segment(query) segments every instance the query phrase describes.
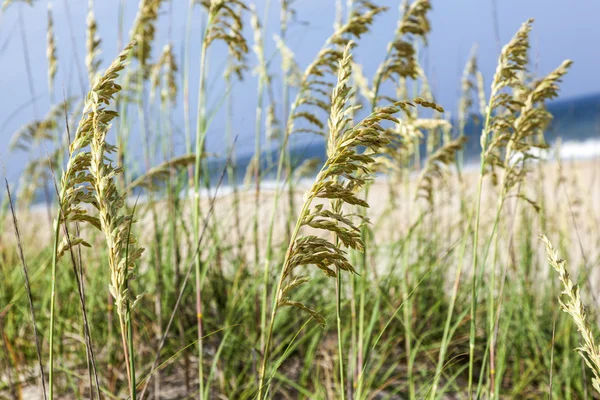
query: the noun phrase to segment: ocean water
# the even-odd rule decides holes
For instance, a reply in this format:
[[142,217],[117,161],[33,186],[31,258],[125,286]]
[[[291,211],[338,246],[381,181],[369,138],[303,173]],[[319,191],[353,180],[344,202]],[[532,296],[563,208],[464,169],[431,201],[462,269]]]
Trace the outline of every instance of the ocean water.
[[[555,116],[545,135],[547,142],[553,147],[547,151],[540,153],[541,158],[555,158],[558,143],[560,157],[569,160],[579,160],[600,157],[600,94],[550,102],[547,108]],[[306,159],[317,158],[322,165],[325,159],[325,142],[323,138],[313,136],[309,139],[304,138],[293,143],[291,152],[294,165],[299,165]],[[467,139],[464,150],[464,161],[467,168],[471,165],[478,165],[480,154],[480,142],[481,126],[471,122],[465,127]],[[275,148],[269,151],[264,151],[261,157],[261,168],[267,181],[272,181],[275,177],[273,163],[268,160],[277,161],[279,149]],[[242,182],[247,168],[254,154],[248,153],[236,154],[237,181]],[[224,160],[213,161],[211,168],[213,177],[224,165]],[[424,156],[426,153],[425,143],[422,143],[420,151]]]
[[[600,94],[555,101],[548,104],[548,110],[555,116],[545,136],[548,143],[553,147],[540,153],[539,157],[551,159],[556,157],[556,147],[560,142],[559,155],[562,159],[573,160],[580,160],[600,157]],[[292,164],[299,167],[305,160],[318,159],[314,166],[319,167],[324,163],[326,155],[324,138],[314,135],[301,137],[292,137],[291,144]],[[209,166],[211,181],[210,189],[203,189],[201,196],[213,196],[215,187],[223,175],[223,181],[219,189],[219,194],[224,195],[231,192],[232,186],[225,171],[227,156],[220,156],[209,161]],[[268,190],[276,187],[276,173],[279,151],[276,142],[271,149],[264,150],[261,154],[261,173],[263,189]],[[480,154],[479,138],[481,133],[481,126],[471,123],[466,126],[467,143],[464,148],[464,168],[468,169],[478,167]],[[238,184],[243,184],[248,167],[253,157],[253,152],[237,152],[232,155],[235,162],[235,179]],[[423,161],[426,153],[425,143],[421,143],[421,151]],[[37,202],[44,201],[40,193],[37,197]],[[145,195],[141,192],[134,195],[140,194],[142,199]],[[453,132],[454,137],[458,134]]]

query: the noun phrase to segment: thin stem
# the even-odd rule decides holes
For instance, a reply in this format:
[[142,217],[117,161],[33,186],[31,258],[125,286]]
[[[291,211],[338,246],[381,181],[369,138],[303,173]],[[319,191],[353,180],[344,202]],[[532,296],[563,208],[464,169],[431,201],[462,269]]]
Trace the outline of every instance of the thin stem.
[[[342,332],[341,309],[341,298],[342,276],[341,271],[338,267],[337,271],[336,288],[336,320],[337,324],[338,346],[338,354],[340,386],[340,391],[341,399],[345,400],[345,385],[344,366],[343,341]],[[336,239],[336,246],[338,246],[338,239]]]
[[452,295],[444,327],[440,350],[430,397],[431,400],[435,400],[438,387],[439,378],[440,378],[445,360],[446,354],[451,336],[450,331],[451,324],[460,284],[460,280],[464,264],[464,258],[468,241],[469,229],[471,222],[471,217],[469,215],[467,225],[466,223],[467,230],[464,235],[460,255],[458,266],[456,271]]
[[54,337],[55,315],[56,289],[56,268],[58,260],[57,257],[59,243],[60,229],[60,221],[62,217],[62,208],[61,208],[55,221],[54,222],[54,239],[51,274],[51,295],[50,312],[49,357],[49,399],[53,400],[54,378]]
[[314,197],[310,196],[305,202],[298,218],[293,232],[291,236],[288,248],[286,252],[285,257],[273,296],[272,306],[268,329],[268,333],[259,375],[259,390],[257,398],[261,400],[263,399],[263,393],[266,397],[265,382],[267,361],[270,355],[270,351],[272,339],[274,324],[277,311],[277,298],[278,294],[281,290],[285,277],[286,269],[292,250],[300,229],[302,221],[308,213],[311,204]]
[[[489,130],[491,119],[491,107],[488,106],[484,128],[482,133],[483,137],[480,161],[480,170],[477,189],[476,202],[475,224],[473,242],[472,267],[472,278],[470,316],[471,318],[469,340],[469,366],[468,389],[468,396],[471,397],[472,392],[474,357],[475,339],[476,317],[477,288],[478,256],[479,232],[480,223],[481,203],[483,181],[485,170],[485,158],[487,147],[487,137]],[[492,92],[490,98],[493,99],[496,93]]]
[[[196,141],[196,155],[194,173],[194,238],[197,243],[199,239],[200,217],[200,187],[201,161],[204,155],[205,139],[205,132],[204,115],[206,60],[208,46],[203,39],[200,60],[199,86],[198,93]],[[196,307],[198,347],[198,367],[199,389],[199,398],[202,399],[204,394],[203,351],[203,333],[202,320],[203,316],[202,301],[201,272],[201,258],[199,255],[195,260]],[[209,12],[209,19],[207,23],[206,31],[212,22],[212,14]]]

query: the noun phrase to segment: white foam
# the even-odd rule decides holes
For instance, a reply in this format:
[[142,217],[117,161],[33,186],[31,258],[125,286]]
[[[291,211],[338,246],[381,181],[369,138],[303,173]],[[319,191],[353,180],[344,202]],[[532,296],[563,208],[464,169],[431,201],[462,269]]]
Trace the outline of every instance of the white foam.
[[600,157],[600,139],[588,139],[584,141],[567,141],[560,145],[559,152],[561,159],[576,159],[578,160],[595,158]]
[[566,141],[559,144],[555,142],[550,149],[539,150],[532,153],[541,159],[554,160],[559,156],[562,160],[586,160],[600,157],[600,139],[587,139],[583,141]]

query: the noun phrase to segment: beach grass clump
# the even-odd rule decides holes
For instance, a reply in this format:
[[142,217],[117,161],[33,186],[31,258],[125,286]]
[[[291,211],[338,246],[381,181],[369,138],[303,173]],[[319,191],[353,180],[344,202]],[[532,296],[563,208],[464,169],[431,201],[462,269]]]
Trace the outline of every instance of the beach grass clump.
[[[596,264],[600,239],[596,162],[546,160],[554,108],[564,110],[564,104],[551,105],[573,63],[568,60],[539,76],[531,56],[532,20],[526,21],[502,50],[489,88],[484,90],[483,72],[490,67],[474,46],[456,83],[461,96],[451,110],[437,104],[449,82],[437,82],[438,61],[428,43],[440,44],[433,21],[447,16],[433,14],[436,1],[403,0],[387,46],[380,37],[389,3],[375,0],[336,0],[333,27],[311,61],[301,57],[314,43],[302,39],[322,29],[303,1],[188,0],[186,26],[178,26],[183,8],[179,2],[140,0],[135,19],[126,0],[95,15],[99,2],[61,2],[59,14],[48,8],[46,38],[29,31],[29,12],[42,4],[33,1],[2,8],[3,23],[18,15],[22,45],[14,46],[15,35],[4,38],[1,49],[21,51],[29,84],[28,101],[3,118],[4,127],[21,126],[7,144],[12,154],[6,160],[6,196],[0,196],[0,398],[38,398],[44,389],[44,398],[155,398],[304,399],[589,398],[593,391],[600,393],[600,354],[594,333]],[[110,64],[105,59],[111,40],[101,35],[106,22],[117,32],[116,43],[131,41]],[[553,233],[556,250],[544,235],[545,254],[537,244],[535,230]],[[575,112],[587,115],[594,103],[588,99],[573,103]],[[359,40],[368,42],[367,59],[354,49]],[[473,147],[479,147],[479,169],[472,171]],[[17,185],[9,184],[16,164],[22,172]],[[385,51],[377,61],[371,56],[379,43]],[[64,46],[68,69],[57,65]],[[548,279],[548,262],[560,279]],[[560,112],[560,134],[569,132]],[[254,121],[247,119],[248,106],[255,107]],[[557,294],[566,319],[554,305]],[[560,250],[574,267],[568,272]],[[68,20],[88,12],[85,21]]]
[[[55,222],[55,244],[53,256],[53,277],[58,259],[68,251],[77,246],[92,246],[82,238],[69,236],[68,230],[59,245],[59,228],[70,223],[83,223],[95,227],[104,234],[108,252],[108,268],[110,272],[109,292],[114,298],[120,325],[124,352],[130,385],[130,392],[134,398],[135,384],[135,372],[133,368],[132,339],[127,327],[130,323],[130,306],[129,276],[141,254],[143,249],[137,247],[135,238],[130,231],[134,216],[121,213],[126,199],[117,191],[114,177],[120,172],[119,168],[113,166],[107,156],[117,149],[106,141],[106,136],[117,113],[108,108],[121,88],[116,82],[119,73],[125,66],[125,62],[136,44],[130,43],[95,82],[86,98],[83,114],[74,137],[69,147],[69,158],[61,179],[58,202],[59,214]],[[52,399],[53,387],[52,341],[54,330],[51,322],[50,396]],[[97,210],[98,216],[92,215],[82,205],[91,205]],[[54,317],[54,287],[53,289],[51,319]]]

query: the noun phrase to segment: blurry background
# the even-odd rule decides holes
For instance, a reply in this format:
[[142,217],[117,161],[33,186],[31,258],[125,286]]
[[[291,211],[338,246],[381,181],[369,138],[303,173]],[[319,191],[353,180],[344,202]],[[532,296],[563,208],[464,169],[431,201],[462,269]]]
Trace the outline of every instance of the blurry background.
[[[535,17],[532,39],[533,70],[545,75],[568,57],[575,63],[561,86],[561,100],[550,107],[556,118],[549,140],[560,134],[566,142],[563,153],[565,157],[598,155],[600,148],[594,140],[600,136],[600,82],[598,78],[600,26],[597,21],[600,10],[600,2],[593,0],[564,1],[552,0],[454,0],[433,2],[430,39],[427,47],[420,49],[421,63],[429,79],[436,101],[444,107],[451,117],[456,114],[460,91],[461,74],[473,46],[477,45],[478,62],[488,88],[494,72],[501,44],[506,43],[526,19]],[[5,9],[0,18],[0,131],[2,135],[0,150],[5,161],[9,178],[16,178],[28,155],[22,152],[6,154],[11,135],[25,123],[45,115],[50,104],[47,82],[46,42],[47,8],[50,2],[53,10],[59,63],[56,84],[55,102],[62,99],[61,86],[67,97],[84,93],[88,88],[84,61],[87,2],[83,0],[36,0],[31,6],[23,2],[15,2]],[[332,31],[336,12],[335,0],[297,0],[293,3],[297,13],[289,25],[287,42],[302,70],[314,57],[317,50]],[[138,0],[103,0],[94,2],[99,34],[102,39],[102,69],[117,53],[119,44],[126,40],[138,6]],[[377,0],[377,4],[389,6],[390,12],[378,16],[373,31],[363,37],[355,51],[357,63],[362,64],[367,78],[372,77],[396,28],[399,12],[400,0]],[[211,47],[209,62],[208,107],[221,113],[209,126],[207,143],[208,151],[222,154],[225,147],[224,134],[225,124],[223,71],[226,63],[226,48],[221,42]],[[256,75],[247,73],[243,82],[236,82],[232,91],[235,111],[232,130],[238,136],[237,151],[242,156],[253,152],[256,96],[241,96],[245,92],[254,93],[257,84]],[[189,3],[185,0],[171,0],[162,5],[152,59],[156,59],[165,44],[173,41],[181,75],[184,61],[182,57]],[[266,55],[273,64],[272,71],[280,71],[280,61],[272,35],[279,32],[279,1],[255,0],[259,16],[267,15]],[[190,109],[195,111],[200,46],[205,17],[196,6],[191,31],[190,60]],[[173,116],[177,149],[182,153],[184,144],[182,90]],[[281,115],[281,77],[274,75],[273,85],[279,115]],[[320,146],[313,134],[295,145]],[[478,141],[471,140],[466,148],[477,152]],[[246,36],[252,43],[250,25],[245,24]],[[248,57],[251,65],[257,65],[252,51]],[[195,126],[195,112],[191,112],[191,126]],[[573,143],[587,140],[584,146]],[[135,131],[130,140],[136,141]]]

